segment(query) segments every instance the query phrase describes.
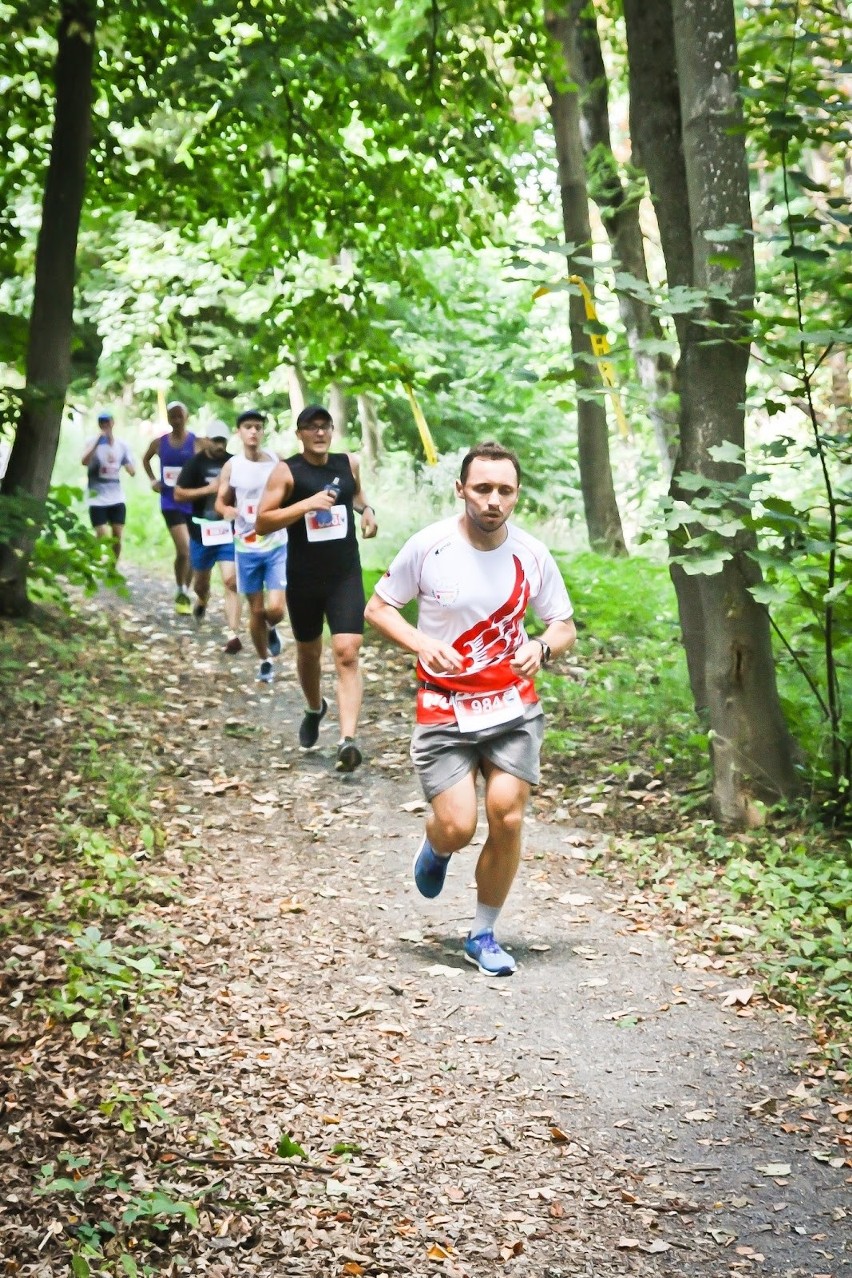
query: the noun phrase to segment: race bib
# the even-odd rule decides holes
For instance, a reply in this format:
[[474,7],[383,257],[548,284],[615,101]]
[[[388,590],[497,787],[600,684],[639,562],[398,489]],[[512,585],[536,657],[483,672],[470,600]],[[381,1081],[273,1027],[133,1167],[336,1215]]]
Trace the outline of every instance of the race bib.
[[182,467],[178,466],[163,466],[161,474],[162,482],[169,487],[175,487]]
[[485,693],[458,693],[453,696],[453,707],[460,732],[469,735],[503,731],[522,721],[524,717],[524,706],[517,686]]
[[233,530],[230,520],[208,520],[198,519],[194,521],[200,526],[202,544],[210,546],[231,544],[233,540]]
[[120,463],[109,461],[99,465],[99,478],[106,480],[114,480],[118,478],[120,473]]
[[308,542],[318,542],[342,539],[346,536],[348,525],[348,515],[347,508],[343,505],[337,505],[328,510],[306,512],[305,519],[307,538]]

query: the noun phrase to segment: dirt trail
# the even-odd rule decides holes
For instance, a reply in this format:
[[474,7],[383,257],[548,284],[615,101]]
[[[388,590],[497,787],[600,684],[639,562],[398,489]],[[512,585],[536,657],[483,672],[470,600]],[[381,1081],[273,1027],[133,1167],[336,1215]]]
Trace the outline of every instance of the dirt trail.
[[[411,675],[405,657],[368,639],[362,770],[344,778],[333,771],[336,724],[330,712],[315,752],[294,746],[301,705],[288,641],[271,690],[254,683],[254,656],[222,656],[218,629],[172,618],[165,586],[136,576],[131,601],[114,605],[139,650],[159,645],[164,693],[175,704],[174,766],[157,796],[174,863],[189,858],[191,897],[179,916],[193,972],[160,1030],[173,1068],[166,1090],[181,1112],[198,1115],[196,1139],[205,1147],[203,1112],[224,1114],[219,1130],[234,1158],[260,1157],[288,1129],[317,1165],[335,1143],[355,1147],[332,1175],[296,1170],[284,1196],[259,1216],[235,1216],[224,1233],[214,1273],[528,1275],[533,1278],[754,1273],[809,1278],[850,1273],[849,1168],[828,1165],[818,1086],[794,1073],[810,1045],[802,1030],[769,1011],[725,1004],[736,981],[690,964],[671,946],[650,905],[588,872],[603,843],[540,799],[532,805],[522,869],[499,932],[520,963],[512,980],[486,980],[460,959],[472,903],[472,856],[458,857],[440,900],[424,903],[411,883],[410,861],[422,824],[422,798],[407,759]],[[234,1168],[233,1192],[247,1193],[244,1168]]]

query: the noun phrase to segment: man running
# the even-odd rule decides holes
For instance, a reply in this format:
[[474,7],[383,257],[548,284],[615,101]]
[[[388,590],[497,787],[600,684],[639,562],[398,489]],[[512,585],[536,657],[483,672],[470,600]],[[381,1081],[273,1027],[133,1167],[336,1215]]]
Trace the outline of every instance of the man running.
[[337,697],[340,732],[336,768],[349,773],[359,766],[363,757],[355,739],[362,698],[362,680],[359,661],[364,625],[364,591],[353,511],[359,513],[362,537],[375,537],[377,528],[374,512],[363,491],[357,455],[330,452],[334,424],[329,411],[318,405],[309,405],[298,414],[296,429],[303,451],[278,464],[271,475],[258,510],[257,530],[264,533],[287,528],[289,535],[287,607],[296,644],[298,677],[307,705],[299,730],[299,743],[306,750],[315,746],[328,705],[321,693],[322,630],[326,620],[330,628],[337,681]]
[[241,453],[227,461],[220,475],[216,511],[222,518],[234,520],[237,584],[240,593],[246,595],[250,610],[250,634],[259,659],[257,682],[271,683],[274,677],[273,660],[281,652],[281,640],[277,627],[284,613],[287,578],[287,532],[278,531],[266,536],[257,535],[255,524],[259,501],[268,477],[279,460],[275,454],[262,448],[261,444],[265,423],[264,415],[252,408],[241,413],[236,420],[241,443]]
[[111,535],[116,563],[121,553],[123,533],[126,522],[126,509],[120,474],[122,467],[132,476],[136,474],[132,456],[126,444],[114,437],[114,420],[111,413],[104,411],[97,416],[99,435],[87,443],[81,462],[88,471],[88,497],[90,520],[96,536],[102,538]]
[[[189,521],[192,512],[190,503],[178,501],[174,495],[174,487],[182,466],[193,457],[195,450],[195,435],[187,430],[188,410],[181,401],[171,401],[167,406],[167,417],[171,431],[150,442],[142,461],[153,490],[160,494],[161,512],[175,547],[174,573],[177,590],[174,609],[180,614],[189,614],[192,608],[189,590],[192,574],[189,551]],[[151,466],[154,455],[159,457],[160,476],[156,476]]]
[[229,460],[227,429],[220,423],[214,423],[209,429],[207,437],[199,442],[198,451],[181,469],[174,490],[176,501],[191,504],[192,516],[189,526],[190,556],[196,602],[192,614],[199,623],[204,618],[209,600],[213,565],[218,563],[224,590],[224,607],[227,629],[226,652],[238,652],[242,646],[238,636],[240,601],[237,592],[234,560],[233,527],[230,520],[219,518],[215,506],[222,469]]
[[[464,503],[463,513],[432,525],[410,538],[396,557],[367,605],[366,618],[378,631],[417,657],[418,695],[411,755],[431,810],[414,866],[414,881],[421,895],[432,898],[441,893],[451,855],[469,844],[477,825],[476,773],[483,774],[488,834],[476,864],[477,909],[464,946],[465,957],[487,975],[510,976],[516,961],[495,941],[494,928],[518,870],[524,814],[532,785],[537,784],[544,718],[532,679],[551,657],[568,651],[576,639],[570,600],[554,559],[543,543],[508,522],[518,500],[521,475],[517,456],[495,442],[478,444],[464,459],[455,490]],[[528,604],[546,627],[541,637],[529,638],[523,624]],[[416,597],[419,607],[417,627],[408,623],[398,611]]]

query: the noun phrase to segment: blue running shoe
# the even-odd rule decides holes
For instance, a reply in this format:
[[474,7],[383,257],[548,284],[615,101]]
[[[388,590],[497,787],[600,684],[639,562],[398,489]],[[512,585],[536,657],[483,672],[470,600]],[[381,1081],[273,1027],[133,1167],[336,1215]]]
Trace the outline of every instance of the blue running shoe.
[[282,646],[280,635],[275,627],[270,627],[268,631],[267,642],[268,649],[270,657],[276,657],[281,654]]
[[260,662],[258,673],[256,677],[256,682],[268,683],[272,683],[274,677],[272,660],[265,659]]
[[421,895],[430,899],[438,896],[443,888],[450,859],[450,856],[440,856],[435,853],[425,834],[423,840],[415,858],[413,869],[415,884]]
[[482,974],[490,976],[511,976],[516,970],[516,963],[513,957],[504,950],[495,939],[492,930],[487,930],[475,936],[468,936],[464,943],[464,952],[466,960],[477,966]]

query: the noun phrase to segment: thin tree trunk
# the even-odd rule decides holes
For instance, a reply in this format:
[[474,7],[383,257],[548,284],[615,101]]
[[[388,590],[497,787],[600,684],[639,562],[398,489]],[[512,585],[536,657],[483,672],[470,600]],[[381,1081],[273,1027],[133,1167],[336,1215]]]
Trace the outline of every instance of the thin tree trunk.
[[[569,306],[569,321],[578,400],[577,405],[580,479],[590,547],[598,552],[617,556],[627,554],[612,478],[606,410],[600,391],[601,385],[586,326],[585,308],[582,296],[572,294]],[[584,161],[580,132],[579,97],[576,86],[563,90],[549,82],[550,110],[556,144],[565,242],[578,246],[579,255],[570,268],[585,280],[590,290],[594,292],[594,272],[586,260],[591,257],[591,233]],[[566,69],[573,64],[574,20],[570,13],[547,12],[545,21],[548,31],[562,50]]]
[[292,420],[294,427],[299,414],[305,406],[306,400],[306,387],[301,371],[296,364],[287,366],[288,390]]
[[28,561],[40,528],[58,444],[65,398],[70,377],[76,253],[90,143],[95,11],[94,0],[74,0],[61,5],[55,73],[56,92],[54,121],[35,262],[34,298],[30,318],[26,366],[26,384],[17,432],[2,486],[2,496],[31,498],[37,526],[25,541],[0,546],[0,614],[23,616],[29,609],[26,586]]
[[[682,118],[683,149],[691,223],[695,287],[727,290],[729,301],[712,301],[686,319],[681,365],[681,445],[677,468],[717,478],[734,478],[742,472],[742,465],[714,461],[710,449],[724,442],[744,448],[744,401],[749,352],[748,334],[738,314],[753,305],[754,273],[748,174],[735,74],[736,46],[733,0],[673,0],[672,13]],[[729,542],[733,556],[720,574],[697,574],[706,636],[706,683],[714,777],[713,799],[717,817],[724,825],[743,826],[752,822],[754,798],[773,800],[796,792],[792,742],[778,701],[768,616],[747,589],[761,580],[760,570],[748,553],[754,540],[743,532]],[[738,240],[713,241],[714,228],[741,228]],[[724,253],[740,259],[736,267],[719,265],[713,258]]]
[[[581,86],[582,136],[586,153],[590,197],[597,205],[612,247],[613,257],[623,271],[644,284],[648,283],[644,238],[639,217],[640,191],[625,189],[612,148],[609,120],[608,84],[594,8],[587,7],[577,20],[576,63],[571,69],[572,78]],[[677,415],[672,403],[674,370],[670,355],[658,350],[650,352],[644,348],[647,341],[658,342],[664,337],[660,322],[648,303],[627,289],[618,290],[619,306],[640,383],[645,391],[659,454],[668,476],[671,471],[676,449]]]
[[371,473],[375,473],[378,468],[382,451],[381,431],[373,398],[368,393],[362,393],[357,396],[357,406],[362,435],[361,456],[366,470]]
[[342,450],[348,450],[348,416],[346,395],[340,383],[335,381],[331,383],[329,390],[329,409],[335,426],[336,446]]

